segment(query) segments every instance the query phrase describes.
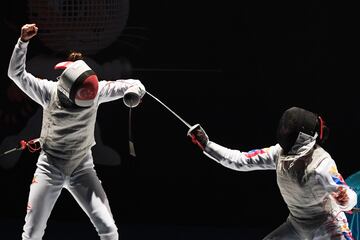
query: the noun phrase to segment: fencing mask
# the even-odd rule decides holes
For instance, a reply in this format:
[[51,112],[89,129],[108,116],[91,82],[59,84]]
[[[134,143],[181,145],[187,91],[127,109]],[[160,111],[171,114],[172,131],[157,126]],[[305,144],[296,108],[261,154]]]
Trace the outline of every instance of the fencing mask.
[[280,145],[283,149],[285,153],[289,152],[293,146],[300,132],[313,136],[315,136],[315,132],[319,134],[317,140],[320,144],[324,143],[328,136],[329,131],[325,123],[320,116],[314,113],[301,108],[295,107],[291,107],[285,111],[280,119],[277,131],[277,140]]
[[62,94],[66,96],[72,103],[79,107],[90,107],[94,103],[98,90],[98,80],[97,76],[93,70],[82,60],[75,61],[68,61],[59,63],[53,68],[58,69],[65,69],[62,73],[58,78],[58,91]]

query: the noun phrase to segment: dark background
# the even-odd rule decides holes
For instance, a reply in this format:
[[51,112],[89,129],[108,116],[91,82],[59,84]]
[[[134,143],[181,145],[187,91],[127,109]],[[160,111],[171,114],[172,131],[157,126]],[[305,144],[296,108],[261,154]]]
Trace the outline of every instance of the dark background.
[[[312,3],[285,4],[263,3],[259,1],[248,3],[205,1],[146,1],[132,0],[127,26],[143,28],[139,33],[140,38],[126,39],[136,46],[131,48],[119,41],[91,57],[102,63],[119,55],[131,61],[132,70],[127,77],[140,79],[150,93],[156,96],[190,124],[201,123],[211,140],[228,147],[246,151],[275,144],[275,133],[278,120],[284,110],[294,105],[319,113],[325,120],[330,128],[330,138],[325,147],[336,161],[339,170],[345,178],[358,171],[360,166],[357,153],[359,129],[358,90],[356,86],[357,74],[357,41],[351,6],[327,5]],[[140,236],[139,229],[148,234],[144,239],[159,239],[156,234],[166,235],[166,231],[178,233],[164,239],[232,239],[249,234],[245,239],[260,239],[286,219],[288,212],[277,188],[274,171],[239,172],[225,168],[205,156],[186,136],[188,128],[149,95],[145,95],[141,104],[133,111],[132,127],[137,157],[130,157],[128,147],[128,110],[121,101],[104,104],[99,109],[98,122],[102,130],[103,142],[117,151],[123,160],[119,166],[96,165],[98,174],[108,195],[114,216],[124,235]],[[25,151],[12,169],[0,169],[1,188],[0,215],[6,224],[1,226],[14,226],[19,236],[25,214],[28,190],[35,167],[37,155]],[[23,24],[28,23],[25,1],[16,0],[3,9],[3,15],[1,76],[3,85],[1,100],[2,138],[19,131],[29,116],[21,116],[16,123],[5,122],[5,114],[12,116],[21,110],[21,104],[9,102],[6,87],[12,84],[6,73],[10,56]],[[68,193],[64,191],[57,203],[49,221],[49,232],[64,224],[85,224],[84,230],[95,234],[87,218]],[[29,56],[50,51],[37,39],[33,39],[29,47]],[[32,110],[38,106],[29,100]]]

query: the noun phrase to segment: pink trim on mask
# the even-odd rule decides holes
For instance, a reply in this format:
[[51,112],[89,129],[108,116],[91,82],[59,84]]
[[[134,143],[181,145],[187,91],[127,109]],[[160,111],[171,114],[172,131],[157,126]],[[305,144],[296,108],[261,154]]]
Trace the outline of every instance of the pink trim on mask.
[[55,70],[62,69],[66,69],[69,65],[73,63],[73,61],[64,61],[66,62],[61,62],[55,65],[54,68]]

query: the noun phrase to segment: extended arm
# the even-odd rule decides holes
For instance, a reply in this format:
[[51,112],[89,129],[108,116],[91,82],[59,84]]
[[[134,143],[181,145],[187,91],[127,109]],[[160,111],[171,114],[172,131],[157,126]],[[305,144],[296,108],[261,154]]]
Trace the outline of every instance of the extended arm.
[[127,80],[105,81],[100,81],[99,86],[99,103],[107,102],[119,99],[127,95],[126,100],[129,101],[124,103],[132,107],[137,105],[139,100],[145,95],[146,91],[144,86],[139,80],[133,79],[125,79]]
[[231,169],[241,171],[264,170],[274,170],[276,167],[276,162],[275,160],[281,149],[279,145],[272,146],[268,148],[257,149],[247,152],[242,152],[238,150],[233,150],[222,146],[209,140],[207,135],[200,125],[197,124],[190,128],[188,134],[191,138],[193,142],[197,144],[203,151],[205,155],[226,167]]

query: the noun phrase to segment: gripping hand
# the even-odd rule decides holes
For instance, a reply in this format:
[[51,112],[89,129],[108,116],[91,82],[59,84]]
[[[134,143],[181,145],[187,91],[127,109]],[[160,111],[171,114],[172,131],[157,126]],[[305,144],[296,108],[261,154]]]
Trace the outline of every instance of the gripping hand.
[[209,140],[209,139],[206,133],[202,127],[201,128],[200,124],[194,124],[189,130],[187,134],[187,136],[189,136],[194,144],[198,145],[202,150],[204,150]]

